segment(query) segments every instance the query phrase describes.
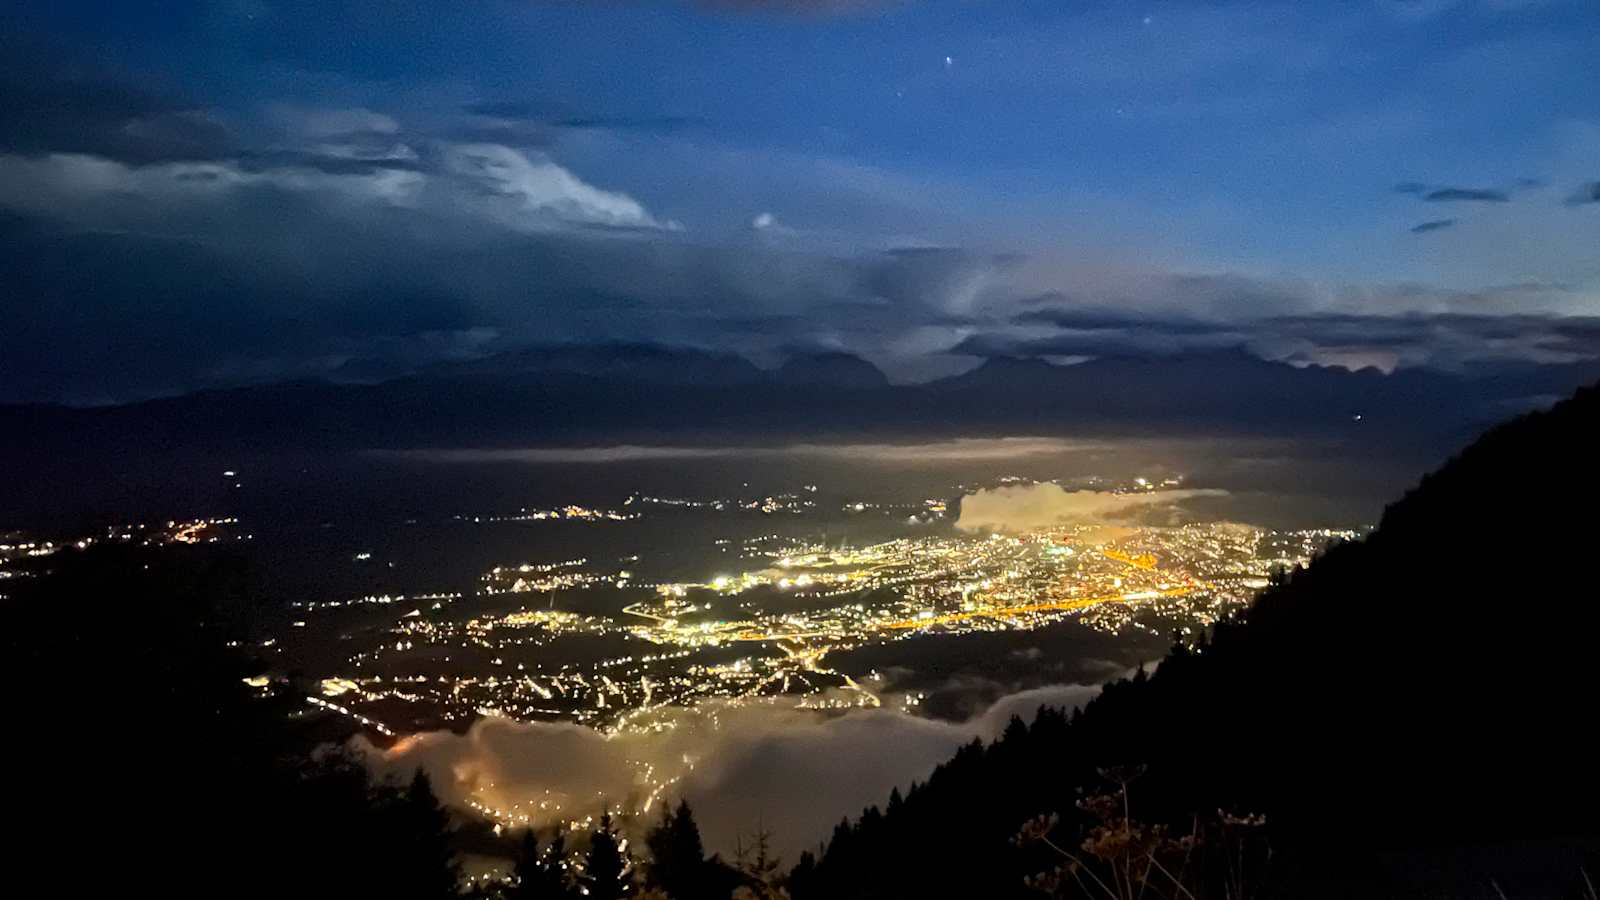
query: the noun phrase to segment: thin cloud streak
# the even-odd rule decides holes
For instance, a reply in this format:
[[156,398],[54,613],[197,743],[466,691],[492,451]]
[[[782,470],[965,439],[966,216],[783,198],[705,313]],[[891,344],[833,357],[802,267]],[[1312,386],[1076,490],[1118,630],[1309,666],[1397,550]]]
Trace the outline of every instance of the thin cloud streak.
[[793,444],[773,447],[751,446],[713,447],[626,445],[596,447],[445,449],[374,451],[380,455],[447,464],[510,463],[545,464],[603,464],[666,460],[689,460],[739,458],[813,458],[844,461],[877,462],[905,465],[1018,460],[1033,457],[1102,451],[1109,446],[1101,442],[1042,437],[1010,437],[989,439],[964,438],[927,443]]
[[1410,229],[1410,232],[1414,234],[1422,234],[1447,229],[1455,226],[1457,220],[1453,219],[1442,219],[1429,221],[1417,224]]

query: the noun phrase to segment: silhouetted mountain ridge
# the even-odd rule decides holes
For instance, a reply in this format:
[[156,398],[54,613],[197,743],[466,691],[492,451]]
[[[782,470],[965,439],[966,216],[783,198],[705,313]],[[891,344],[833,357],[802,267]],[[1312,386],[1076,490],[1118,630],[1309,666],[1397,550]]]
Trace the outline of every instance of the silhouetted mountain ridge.
[[581,376],[606,381],[674,386],[744,386],[764,383],[769,375],[738,354],[646,343],[611,342],[594,344],[566,344],[529,347],[472,360],[441,364],[423,371],[419,376],[463,376],[517,378],[532,376]]
[[781,385],[796,387],[817,387],[854,390],[884,388],[889,386],[889,380],[883,372],[871,363],[859,357],[841,352],[818,352],[795,355],[786,360],[773,374],[774,380]]
[[643,344],[547,346],[432,367],[402,378],[370,385],[306,381],[219,390],[111,407],[0,406],[0,430],[10,436],[0,462],[37,473],[102,462],[95,448],[116,447],[121,459],[157,465],[164,454],[193,451],[226,455],[287,450],[337,451],[382,448],[567,445],[710,440],[727,443],[815,440],[821,435],[883,439],[1096,433],[1312,436],[1363,442],[1378,438],[1421,447],[1449,447],[1486,424],[1571,390],[1583,378],[1600,378],[1597,364],[1504,368],[1479,376],[1412,370],[1389,373],[1285,365],[1239,352],[1171,357],[1108,357],[1065,367],[1037,359],[990,359],[971,372],[923,385],[891,385],[871,363],[841,354],[807,354],[769,372],[734,354]]

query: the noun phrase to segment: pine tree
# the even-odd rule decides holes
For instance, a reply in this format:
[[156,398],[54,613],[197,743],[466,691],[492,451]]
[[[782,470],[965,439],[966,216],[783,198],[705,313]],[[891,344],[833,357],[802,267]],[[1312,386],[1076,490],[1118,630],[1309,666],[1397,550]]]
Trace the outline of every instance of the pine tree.
[[541,853],[535,832],[530,828],[524,837],[515,866],[516,884],[509,894],[509,900],[559,900],[573,896],[565,869],[565,843],[563,835],[557,834]]
[[816,857],[811,851],[802,851],[797,864],[788,876],[790,894],[797,898],[805,898],[819,895]]
[[780,859],[771,854],[770,846],[771,832],[760,824],[753,834],[751,844],[746,847],[741,837],[736,844],[736,866],[745,877],[745,885],[753,897],[765,900],[782,897],[780,881]]
[[537,896],[535,887],[539,879],[541,865],[537,835],[530,827],[525,833],[519,847],[513,870],[515,885],[508,895],[511,900],[532,900]]
[[399,800],[397,824],[401,830],[401,844],[404,852],[396,854],[396,864],[404,874],[396,881],[406,895],[421,898],[453,898],[457,892],[461,875],[450,844],[450,828],[449,815],[438,802],[426,772],[419,767]]
[[615,830],[610,816],[607,812],[602,817],[596,831],[592,835],[586,856],[582,882],[592,900],[617,900],[631,893],[633,886],[633,875],[631,862],[626,856],[621,842]]
[[661,822],[649,832],[645,840],[652,860],[648,873],[648,884],[659,887],[674,898],[698,898],[707,891],[707,882],[710,875],[698,826],[686,801],[681,801],[676,810],[664,806]]
[[577,893],[573,888],[573,881],[567,857],[564,834],[558,833],[553,839],[544,856],[541,872],[547,896],[552,898],[573,896]]

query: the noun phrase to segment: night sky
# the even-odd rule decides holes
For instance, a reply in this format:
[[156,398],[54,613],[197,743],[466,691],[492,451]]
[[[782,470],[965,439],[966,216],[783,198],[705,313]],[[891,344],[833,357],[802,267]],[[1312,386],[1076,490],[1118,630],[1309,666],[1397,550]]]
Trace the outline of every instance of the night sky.
[[764,366],[821,347],[859,353],[904,382],[957,372],[992,354],[1060,359],[1242,348],[1265,358],[1353,366],[1462,368],[1600,357],[1600,4],[1589,0],[1356,0],[1338,3],[1008,2],[354,2],[89,2],[7,3],[0,30],[0,401],[105,402],[298,377],[376,378],[542,342],[653,341],[741,352]]

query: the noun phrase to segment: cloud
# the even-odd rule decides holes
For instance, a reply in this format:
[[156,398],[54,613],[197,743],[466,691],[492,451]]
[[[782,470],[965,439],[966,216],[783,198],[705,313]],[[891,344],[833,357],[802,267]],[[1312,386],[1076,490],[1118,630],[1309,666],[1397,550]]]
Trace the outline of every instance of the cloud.
[[979,254],[962,248],[942,247],[903,247],[889,250],[876,257],[871,265],[861,270],[862,286],[869,296],[902,308],[920,307],[938,312],[958,314],[971,311],[990,282],[1016,260],[1000,254]]
[[[139,162],[91,153],[31,153],[0,156],[0,205],[28,219],[36,234],[77,232],[71,240],[90,257],[106,258],[94,243],[164,242],[168,273],[194,270],[200,257],[217,282],[263,286],[242,292],[238,316],[254,325],[247,343],[208,342],[193,366],[150,385],[122,381],[123,397],[222,383],[244,371],[306,377],[336,371],[390,371],[413,355],[359,346],[364,338],[396,347],[395,308],[385,311],[370,299],[404,284],[406,302],[450,311],[449,321],[427,322],[428,332],[495,333],[496,341],[473,345],[482,353],[532,340],[633,339],[711,346],[731,341],[756,359],[772,359],[788,346],[827,346],[867,356],[901,374],[945,374],[963,363],[945,351],[1063,355],[1158,354],[1246,346],[1279,359],[1320,349],[1252,323],[1276,316],[1380,307],[1398,313],[1463,306],[1525,308],[1556,293],[1437,292],[1391,285],[1361,290],[1235,273],[1132,272],[1097,284],[1069,271],[1054,281],[1068,292],[1025,287],[1027,261],[1014,254],[905,239],[868,247],[795,228],[765,209],[731,245],[695,236],[630,191],[591,182],[557,159],[555,146],[461,140],[455,124],[420,132],[395,113],[355,104],[325,109],[280,105],[268,108],[269,138],[216,158]],[[11,398],[99,394],[108,381],[97,353],[61,358],[6,379]],[[66,330],[85,327],[58,302],[28,309],[23,325],[66,349],[91,342]],[[132,331],[165,329],[161,319],[136,317],[137,297],[104,278],[78,289],[82,301],[128,308],[115,312]],[[348,323],[351,309],[367,310],[372,320],[332,341],[286,323],[292,307],[313,321],[327,312]],[[165,291],[153,266],[135,281],[192,306],[183,278]],[[37,272],[27,275],[47,295],[68,295]],[[531,111],[480,105],[480,114]],[[268,309],[255,317],[247,307],[259,297]],[[445,344],[418,339],[410,344],[423,349]]]
[[[985,279],[986,258],[868,252],[857,255],[813,254],[775,246],[723,246],[695,241],[621,192],[586,189],[532,157],[506,168],[443,173],[433,168],[273,166],[261,169],[218,163],[133,167],[94,157],[0,158],[0,227],[17,237],[0,245],[0,269],[37,301],[18,306],[0,340],[0,399],[120,400],[227,383],[222,373],[250,370],[237,362],[270,362],[283,377],[315,377],[365,354],[349,340],[402,336],[412,320],[430,331],[493,328],[501,350],[530,342],[628,340],[710,346],[736,339],[742,353],[819,343],[870,354],[947,306],[969,301],[971,281]],[[104,334],[116,333],[119,371],[105,368]],[[185,315],[147,315],[150,297]],[[185,327],[208,336],[199,346],[182,339]],[[321,323],[337,323],[334,334],[318,332]],[[68,255],[93,265],[70,265]]]
[[1458,201],[1503,203],[1509,201],[1509,196],[1505,191],[1493,189],[1484,189],[1449,187],[1433,189],[1422,195],[1422,199],[1433,202],[1460,202]]
[[[577,226],[654,229],[673,228],[627,194],[593,186],[542,152],[488,143],[455,143],[424,138],[425,150],[412,145],[393,116],[363,108],[325,109],[274,106],[266,117],[283,135],[271,145],[218,158],[126,159],[127,154],[52,151],[47,153],[0,155],[0,205],[70,218],[74,212],[84,213],[82,225],[103,227],[108,207],[126,206],[129,195],[175,203],[207,199],[251,189],[328,194],[409,206],[431,205],[436,213],[464,214],[522,231]],[[118,114],[118,133],[127,133],[131,124]]]
[[546,100],[521,98],[516,99],[482,100],[465,104],[459,109],[470,118],[456,133],[471,138],[487,135],[494,137],[518,136],[542,145],[549,142],[549,133],[564,131],[607,131],[667,134],[705,126],[708,120],[691,116],[667,114],[632,115],[580,110],[570,105]]
[[1316,362],[1333,353],[1378,350],[1389,352],[1396,365],[1459,369],[1470,365],[1496,362],[1565,363],[1600,357],[1600,343],[1596,332],[1600,317],[1575,315],[1442,313],[1374,316],[1328,314],[1285,318],[1265,323],[1253,342],[1262,352],[1292,361]]
[[[617,235],[665,233],[675,228],[629,195],[590,184],[542,153],[497,146],[415,142],[390,131],[389,119],[361,111],[314,115],[295,112],[291,131],[316,135],[316,144],[277,143],[277,150],[242,153],[223,159],[134,161],[88,153],[0,154],[0,269],[17,298],[0,344],[0,398],[100,402],[165,394],[205,386],[355,372],[403,374],[402,366],[458,357],[461,346],[488,353],[494,343],[475,336],[491,333],[513,340],[555,302],[588,301],[562,313],[560,327],[576,329],[606,313],[598,295],[610,281],[619,297],[631,294],[648,257],[618,243]],[[106,367],[108,347],[118,364]]]
[[390,455],[441,463],[521,462],[535,464],[599,464],[648,460],[679,460],[733,458],[812,458],[905,465],[1015,460],[1104,449],[1103,443],[1039,437],[1011,437],[988,439],[965,438],[925,443],[890,444],[874,443],[820,444],[797,444],[772,447],[749,446],[725,447],[656,446],[623,445],[607,447],[541,448],[438,449],[393,451]]
[[1576,206],[1596,203],[1600,203],[1600,181],[1594,181],[1582,185],[1571,194],[1566,201],[1568,205]]
[[554,221],[570,224],[586,224],[628,228],[668,228],[673,226],[655,219],[639,202],[624,194],[596,188],[541,154],[526,153],[497,144],[470,144],[445,147],[443,154],[443,170],[466,184],[477,196],[463,192],[454,198],[467,206],[481,204],[497,220],[513,228],[546,228]]
[[98,156],[79,154],[52,154],[40,157],[0,156],[0,206],[81,221],[86,227],[99,217],[101,224],[128,213],[130,223],[162,206],[180,214],[194,211],[199,204],[226,204],[255,192],[280,192],[404,206],[416,202],[427,178],[422,173],[386,168],[363,167],[352,171],[332,172],[316,167],[295,166],[248,168],[229,161],[179,161],[134,165]]
[[364,108],[337,108],[303,107],[275,103],[268,111],[269,119],[299,136],[315,140],[321,140],[359,135],[395,135],[401,130],[399,122],[390,115]]
[[[1216,322],[1181,317],[1152,320],[1149,316],[1130,311],[1091,306],[1057,305],[1046,308],[1029,309],[1013,317],[1010,321],[1026,324],[1041,324],[1072,331],[1107,331],[1111,330],[1155,328],[1170,334],[1191,334],[1202,335],[1217,332],[1218,326]],[[1048,300],[1037,298],[1024,302],[1029,305],[1062,300],[1061,295],[1052,295]]]
[[1441,219],[1428,221],[1417,224],[1410,229],[1411,233],[1416,234],[1420,234],[1447,229],[1453,227],[1456,223],[1456,219]]
[[1398,184],[1392,189],[1397,193],[1415,196],[1422,200],[1430,202],[1475,202],[1508,203],[1513,193],[1535,189],[1543,186],[1544,182],[1540,178],[1517,178],[1508,188],[1477,188],[1448,185],[1431,185],[1421,182],[1409,181]]
[[956,527],[962,531],[1024,533],[1066,525],[1099,524],[1130,520],[1137,515],[1155,508],[1170,510],[1177,504],[1194,498],[1228,496],[1226,491],[1211,489],[1189,489],[1120,493],[1085,490],[1069,491],[1054,483],[1043,482],[1026,485],[1011,485],[977,491],[962,497]]
[[[131,93],[103,102],[104,112],[0,153],[0,226],[22,237],[0,247],[0,268],[33,293],[0,337],[0,400],[119,401],[266,379],[391,372],[431,348],[447,355],[466,343],[482,354],[530,341],[643,340],[707,346],[737,338],[744,353],[772,358],[779,348],[808,344],[879,355],[926,319],[966,314],[1006,272],[1010,256],[898,241],[863,248],[852,242],[790,228],[770,212],[753,231],[763,239],[729,244],[693,236],[631,192],[591,182],[557,159],[552,141],[523,143],[524,132],[485,130],[486,114],[461,125],[458,105],[409,113],[424,129],[389,111],[359,104],[326,108],[270,103],[260,117],[208,144],[204,153],[121,145],[130,123],[192,113],[184,106]],[[101,270],[92,280],[69,265],[47,266],[68,248]],[[439,340],[425,335],[491,333],[494,342]],[[156,297],[182,314],[148,316],[142,307]],[[115,335],[116,369],[105,366],[107,333]],[[183,327],[206,329],[199,345],[181,339]],[[468,132],[501,134],[507,142],[461,139]],[[483,114],[526,111],[483,106]]]
[[608,735],[574,724],[525,723],[499,718],[479,719],[464,735],[445,731],[409,736],[385,752],[359,741],[375,770],[402,774],[420,765],[428,769],[445,801],[461,805],[470,800],[501,810],[520,804],[539,821],[568,821],[598,814],[605,807],[636,812],[650,796],[639,774],[648,768],[660,780],[677,779],[662,796],[690,800],[710,850],[731,853],[736,837],[762,824],[774,831],[779,850],[791,863],[800,850],[817,846],[841,817],[885,801],[891,788],[924,778],[965,742],[996,737],[1013,713],[1029,719],[1039,706],[1079,707],[1099,692],[1095,686],[1060,685],[1007,695],[969,721],[954,723],[915,717],[886,706],[830,716],[773,702],[656,711],[657,730],[631,730]]
[[1346,360],[1371,357],[1371,350],[1382,348],[1390,361],[1382,367],[1423,366],[1450,369],[1496,360],[1548,363],[1570,362],[1600,356],[1600,346],[1581,337],[1592,317],[1587,293],[1564,285],[1539,283],[1506,284],[1475,290],[1452,290],[1413,284],[1390,284],[1361,288],[1325,286],[1306,281],[1225,276],[1159,278],[1141,284],[1140,302],[1117,307],[1104,294],[1044,295],[1019,303],[1021,309],[1005,321],[972,328],[948,348],[947,353],[979,356],[1044,357],[1156,356],[1238,349],[1266,359],[1344,365]]
[[[0,248],[0,267],[31,293],[0,335],[0,399],[120,400],[279,377],[377,377],[464,353],[485,354],[534,342],[618,339],[728,347],[768,364],[795,346],[836,348],[870,358],[901,381],[952,374],[971,360],[945,351],[1054,355],[1165,354],[1242,346],[1276,359],[1348,359],[1351,351],[1259,320],[1324,312],[1538,311],[1558,293],[1406,291],[1395,285],[1355,288],[1237,272],[1169,273],[1141,263],[1112,273],[1009,252],[1008,237],[957,239],[936,227],[976,195],[961,186],[899,175],[857,163],[728,150],[672,133],[680,119],[578,108],[544,100],[487,100],[419,90],[407,103],[380,100],[392,88],[341,84],[316,94],[341,98],[322,107],[289,100],[220,111],[144,79],[138,88],[39,59],[0,76],[9,103],[0,115],[0,228],[22,237]],[[808,180],[827,185],[802,198],[770,187]],[[1469,357],[1409,349],[1408,363]],[[92,279],[62,259],[67,247],[96,273]],[[1509,357],[1523,346],[1510,340],[1486,349]],[[1447,188],[1416,184],[1417,197]],[[703,173],[687,189],[683,172]],[[207,340],[183,340],[196,327]]]
[[750,225],[751,229],[759,238],[770,241],[785,241],[801,237],[802,233],[783,222],[774,213],[763,211],[751,218]]
[[0,152],[21,154],[60,153],[92,154],[114,160],[136,164],[185,160],[219,159],[238,149],[233,133],[213,112],[198,104],[109,80],[91,72],[67,75],[34,54],[6,45],[7,54],[17,53],[0,74],[0,95],[7,99],[0,106]]
[[969,336],[947,350],[951,354],[985,357],[1041,357],[1086,358],[1124,356],[1165,356],[1239,348],[1249,343],[1248,334],[1226,326],[1214,325],[1202,330],[1189,323],[1179,322],[1168,328],[1167,323],[1153,319],[1139,325],[1066,331],[1042,337],[1019,339],[1004,334],[980,333]]

